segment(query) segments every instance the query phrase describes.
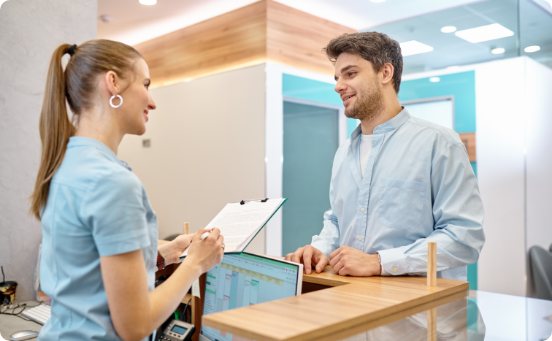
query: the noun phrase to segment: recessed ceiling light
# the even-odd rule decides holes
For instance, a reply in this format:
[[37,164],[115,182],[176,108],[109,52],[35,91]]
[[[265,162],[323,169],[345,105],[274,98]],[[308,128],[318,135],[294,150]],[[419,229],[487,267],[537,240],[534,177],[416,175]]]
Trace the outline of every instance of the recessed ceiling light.
[[441,32],[446,33],[451,33],[456,31],[458,29],[454,26],[446,26],[441,28]]
[[434,50],[434,48],[428,45],[419,42],[414,40],[406,42],[400,43],[402,54],[403,57],[422,53],[430,52]]
[[139,0],[140,3],[144,5],[155,5],[157,2],[157,0]]
[[503,54],[505,51],[505,49],[503,48],[495,48],[491,50],[491,54]]
[[527,47],[523,50],[527,53],[530,53],[535,52],[540,50],[540,46],[530,46],[528,47]]
[[434,83],[436,82],[440,82],[440,78],[438,77],[433,77],[429,78],[429,81]]
[[470,29],[455,32],[455,35],[472,43],[476,43],[486,41],[507,37],[514,35],[514,32],[510,30],[499,24],[492,24],[490,25],[482,26]]

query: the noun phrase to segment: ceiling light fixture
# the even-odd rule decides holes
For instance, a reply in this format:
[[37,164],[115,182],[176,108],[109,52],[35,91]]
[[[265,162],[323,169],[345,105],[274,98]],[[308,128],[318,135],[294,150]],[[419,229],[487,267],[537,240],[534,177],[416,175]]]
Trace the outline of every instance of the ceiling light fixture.
[[454,34],[459,37],[472,43],[477,43],[506,37],[513,36],[514,32],[510,30],[499,24],[492,24],[490,25],[482,26],[470,29],[458,31]]
[[452,66],[446,67],[447,70],[454,70],[459,68],[459,66],[457,65]]
[[498,54],[502,54],[506,51],[505,50],[504,48],[494,48],[491,50],[491,54],[497,55]]
[[540,46],[530,46],[528,47],[527,47],[523,50],[527,53],[530,53],[535,52],[540,50]]
[[406,42],[400,43],[402,54],[403,57],[422,53],[430,52],[434,50],[434,48],[430,46],[414,40]]
[[438,77],[432,77],[428,79],[430,80],[429,81],[433,83],[440,82],[440,78]]
[[143,5],[155,5],[157,2],[157,0],[139,0],[139,3]]
[[446,26],[441,28],[441,32],[446,33],[451,33],[456,31],[458,29],[454,26]]

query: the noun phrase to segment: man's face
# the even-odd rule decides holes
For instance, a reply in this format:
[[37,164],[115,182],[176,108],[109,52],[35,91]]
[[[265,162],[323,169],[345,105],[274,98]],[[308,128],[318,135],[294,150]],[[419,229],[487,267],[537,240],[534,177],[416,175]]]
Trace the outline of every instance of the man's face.
[[337,59],[335,63],[335,78],[337,82],[334,90],[339,93],[345,108],[345,116],[352,118],[370,121],[377,117],[383,110],[384,106],[382,88],[378,73],[374,72],[372,63],[356,55],[346,53],[342,53]]

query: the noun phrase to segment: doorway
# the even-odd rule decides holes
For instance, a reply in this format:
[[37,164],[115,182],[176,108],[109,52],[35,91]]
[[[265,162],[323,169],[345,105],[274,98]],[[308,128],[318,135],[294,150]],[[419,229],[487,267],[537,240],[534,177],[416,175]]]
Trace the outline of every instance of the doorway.
[[340,142],[339,130],[339,109],[325,106],[293,102],[285,100],[283,106],[283,156],[282,193],[288,200],[282,209],[282,255],[293,252],[298,248],[311,243],[312,236],[319,234],[323,226],[323,213],[330,209],[329,194],[329,187],[334,156]]

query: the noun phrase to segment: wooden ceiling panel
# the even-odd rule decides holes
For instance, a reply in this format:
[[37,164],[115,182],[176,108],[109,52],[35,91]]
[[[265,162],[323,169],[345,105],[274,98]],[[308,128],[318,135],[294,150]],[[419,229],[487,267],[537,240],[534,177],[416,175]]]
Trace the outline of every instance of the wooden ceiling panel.
[[198,77],[266,62],[266,60],[310,71],[333,75],[333,68],[322,50],[329,40],[344,33],[351,33],[355,30],[306,13],[270,0],[263,0],[219,16],[136,45],[135,48],[141,53],[148,64],[152,81],[152,87],[167,85]]
[[333,67],[322,50],[330,40],[345,33],[354,33],[356,30],[312,15],[284,5],[274,1],[267,1],[267,58],[271,61],[315,72],[333,75],[334,71]]
[[262,1],[241,8],[134,46],[141,53],[148,64],[152,81],[152,88],[184,81],[189,78],[194,78],[245,65],[259,64],[266,60],[266,3]]

